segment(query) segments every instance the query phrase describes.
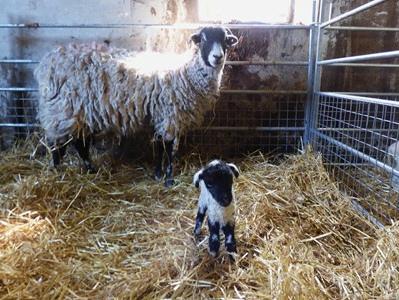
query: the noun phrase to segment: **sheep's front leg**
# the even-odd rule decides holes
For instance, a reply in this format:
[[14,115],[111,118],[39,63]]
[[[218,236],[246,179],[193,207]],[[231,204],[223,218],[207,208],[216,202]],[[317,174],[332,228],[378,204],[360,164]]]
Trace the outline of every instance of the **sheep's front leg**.
[[74,145],[79,155],[82,159],[84,164],[84,166],[88,172],[88,173],[93,174],[97,173],[97,169],[92,166],[92,163],[90,159],[90,154],[89,154],[91,138],[86,138],[88,139],[77,139],[74,141]]
[[[236,242],[234,233],[235,227],[234,223],[227,223],[223,228],[222,226],[222,230],[225,236],[225,241],[226,251],[230,253],[237,253],[236,246]],[[234,258],[232,255],[231,257],[234,259]]]
[[163,140],[157,140],[156,143],[156,148],[155,167],[155,177],[158,182],[161,182],[163,179],[163,171],[162,164],[163,160],[164,148]]
[[164,152],[166,152],[166,167],[165,186],[169,187],[173,186],[174,182],[173,177],[173,141],[164,141],[161,139],[156,142],[157,152],[155,164],[155,177],[158,182],[161,182],[163,178],[163,160]]
[[57,167],[60,163],[65,154],[67,145],[63,144],[65,145],[63,145],[59,147],[55,146],[55,147],[52,151],[51,149],[52,159],[52,166]]
[[211,256],[216,257],[219,251],[220,247],[220,233],[219,235],[220,230],[220,226],[219,222],[213,222],[209,220],[209,216],[208,218],[209,234],[209,251]]
[[165,186],[170,187],[174,185],[173,172],[173,144],[174,144],[173,140],[171,141],[165,141],[165,147],[167,160],[166,165],[166,171]]
[[194,232],[196,239],[198,238],[201,232],[201,230],[204,219],[207,209],[207,207],[202,207],[200,206],[198,210]]

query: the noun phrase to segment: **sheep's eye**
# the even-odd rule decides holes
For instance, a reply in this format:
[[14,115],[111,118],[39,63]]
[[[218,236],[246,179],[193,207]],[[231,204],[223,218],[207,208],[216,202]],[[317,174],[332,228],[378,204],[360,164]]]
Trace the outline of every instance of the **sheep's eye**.
[[210,183],[206,183],[207,188],[212,188],[213,185]]

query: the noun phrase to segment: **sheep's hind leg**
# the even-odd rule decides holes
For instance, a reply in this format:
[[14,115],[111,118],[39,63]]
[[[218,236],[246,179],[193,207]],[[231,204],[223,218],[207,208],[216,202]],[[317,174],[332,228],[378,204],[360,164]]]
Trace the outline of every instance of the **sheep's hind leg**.
[[79,155],[82,159],[85,167],[89,174],[93,174],[97,173],[97,169],[92,166],[92,163],[90,159],[90,155],[89,153],[91,138],[86,138],[88,139],[77,139],[74,141],[74,145]]

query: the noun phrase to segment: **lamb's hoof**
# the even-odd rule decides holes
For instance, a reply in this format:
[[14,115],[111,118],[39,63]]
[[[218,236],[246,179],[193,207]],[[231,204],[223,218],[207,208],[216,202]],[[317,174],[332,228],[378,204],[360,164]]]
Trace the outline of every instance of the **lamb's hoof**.
[[175,185],[175,181],[172,179],[166,179],[164,185],[165,183],[165,186],[169,188],[170,187],[174,186]]
[[237,253],[235,252],[229,252],[228,255],[231,262],[234,263],[236,260]]
[[214,259],[218,254],[218,252],[211,250],[209,250],[210,257],[211,255]]
[[197,234],[194,230],[194,238],[196,243],[198,243],[201,239],[201,234]]

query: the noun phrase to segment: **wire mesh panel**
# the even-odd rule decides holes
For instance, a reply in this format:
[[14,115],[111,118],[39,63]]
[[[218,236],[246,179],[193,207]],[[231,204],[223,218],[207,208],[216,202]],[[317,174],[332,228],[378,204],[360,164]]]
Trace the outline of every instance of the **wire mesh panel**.
[[[274,154],[295,152],[301,145],[304,128],[304,108],[307,95],[306,85],[308,77],[309,35],[310,26],[248,25],[226,24],[242,41],[239,45],[229,51],[223,78],[220,98],[214,110],[207,115],[202,128],[191,132],[181,140],[179,150],[182,155],[194,148],[202,153],[228,157],[239,156],[257,151]],[[0,67],[12,78],[20,78],[21,80],[6,79],[0,82],[1,111],[0,116],[0,141],[4,147],[12,144],[12,140],[19,137],[25,138],[39,129],[36,118],[37,83],[33,78],[33,70],[42,55],[54,47],[50,44],[54,41],[46,36],[64,26],[68,29],[68,25],[51,25],[40,24],[34,30],[28,25],[15,26],[11,24],[0,26],[0,30],[8,29],[14,32],[28,30],[32,40],[37,40],[42,42],[28,47],[40,47],[36,56],[25,56],[0,59]],[[168,37],[171,44],[176,43],[172,36],[185,37],[202,24],[193,24],[183,28],[160,24],[151,26],[133,25],[123,25],[120,30],[131,30],[146,37],[156,45],[156,51],[160,50],[158,43]],[[80,34],[79,40],[85,43],[84,32],[91,38],[93,29],[113,32],[119,27],[108,24],[91,26],[88,24],[79,26]],[[61,44],[70,42],[69,36],[58,35]]]
[[304,116],[304,106],[306,95],[270,95],[266,96],[252,95],[246,98],[245,96],[232,99],[231,95],[224,95],[220,100],[216,108],[214,113],[209,114],[204,124],[212,124],[208,127],[205,126],[201,131],[190,134],[190,143],[196,145],[201,144],[201,150],[207,153],[217,153],[222,150],[225,155],[234,156],[251,153],[255,151],[261,151],[265,153],[277,154],[282,153],[295,153],[301,146],[302,138],[304,130],[303,124]]
[[[353,9],[331,18],[331,11],[326,14],[326,8],[331,7],[330,1],[320,0],[320,22],[317,26],[313,95],[305,137],[310,137],[310,142],[316,150],[322,153],[326,165],[342,190],[353,197],[353,204],[366,216],[381,226],[399,218],[399,171],[399,147],[395,147],[399,137],[399,95],[395,86],[399,53],[392,45],[377,43],[378,39],[384,39],[398,29],[385,27],[375,22],[375,16],[383,9],[389,10],[390,5],[395,6],[394,1],[362,1],[358,4],[350,3]],[[330,26],[347,19],[351,19],[336,26]],[[331,45],[335,50],[324,49]],[[375,8],[385,2],[385,7]],[[324,19],[328,15],[329,20]]]
[[342,183],[346,191],[362,200],[360,205],[370,211],[382,224],[399,217],[398,195],[399,186],[396,179],[398,174],[396,168],[398,162],[395,153],[388,151],[389,146],[395,144],[399,137],[399,102],[373,98],[325,93],[320,93],[318,97],[318,114],[316,119],[315,146],[318,151],[322,152],[326,164],[338,181]]
[[0,99],[2,106],[0,110],[0,122],[1,126],[0,131],[0,149],[6,148],[13,144],[14,140],[20,138],[24,139],[38,129],[38,126],[35,118],[36,112],[36,99],[29,94],[17,92],[5,92],[0,97]]

